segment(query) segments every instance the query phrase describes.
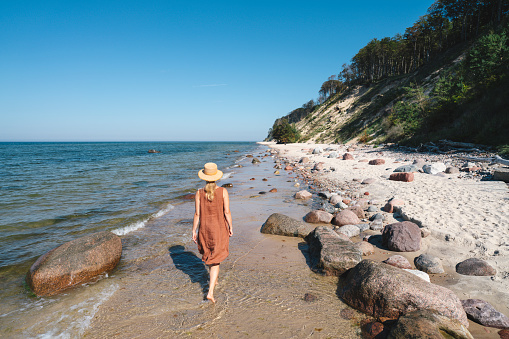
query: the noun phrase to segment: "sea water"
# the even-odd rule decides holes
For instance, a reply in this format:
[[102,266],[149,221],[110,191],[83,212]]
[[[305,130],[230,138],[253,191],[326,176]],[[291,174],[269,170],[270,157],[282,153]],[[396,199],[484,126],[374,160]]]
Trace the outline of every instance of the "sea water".
[[[82,333],[102,302],[115,292],[118,287],[114,282],[98,287],[92,286],[79,292],[79,298],[71,293],[49,298],[37,298],[31,295],[24,282],[25,274],[38,257],[63,243],[94,232],[109,231],[121,236],[140,231],[149,223],[175,212],[174,207],[184,194],[193,192],[203,184],[196,175],[205,162],[214,161],[225,173],[225,179],[234,171],[235,164],[258,147],[255,143],[217,142],[118,142],[112,143],[0,143],[0,336],[13,337],[74,337]],[[177,226],[165,232],[178,237],[182,230]],[[136,248],[136,240],[128,245]],[[148,153],[151,148],[160,153]]]

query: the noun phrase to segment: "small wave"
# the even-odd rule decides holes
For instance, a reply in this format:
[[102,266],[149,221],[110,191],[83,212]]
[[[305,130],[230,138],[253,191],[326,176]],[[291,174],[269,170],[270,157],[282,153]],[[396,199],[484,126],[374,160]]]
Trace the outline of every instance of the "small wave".
[[[93,318],[99,309],[99,306],[109,299],[119,288],[118,284],[112,284],[97,295],[83,301],[61,311],[56,312],[59,317],[57,320],[53,320],[54,327],[45,333],[39,335],[36,337],[42,339],[51,338],[70,338],[76,336],[82,336],[84,332],[90,325]],[[45,318],[46,321],[51,319]],[[39,322],[36,326],[40,326]]]
[[224,173],[223,177],[220,179],[223,180],[228,179],[230,176],[234,174],[234,172],[227,172],[229,173]]
[[146,225],[147,222],[153,219],[158,218],[163,216],[173,209],[174,207],[173,205],[169,204],[166,207],[159,211],[154,214],[148,218],[145,219],[118,229],[113,230],[112,233],[113,233],[119,236],[122,236],[142,228]]

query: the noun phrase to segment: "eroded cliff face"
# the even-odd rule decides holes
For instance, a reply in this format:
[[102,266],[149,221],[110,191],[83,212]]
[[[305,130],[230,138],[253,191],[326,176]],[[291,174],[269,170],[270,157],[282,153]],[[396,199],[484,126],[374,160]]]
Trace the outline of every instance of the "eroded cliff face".
[[[321,142],[325,143],[355,141],[370,128],[369,134],[373,137],[381,132],[374,124],[380,127],[383,117],[389,114],[392,106],[399,96],[398,87],[402,81],[400,80],[386,81],[381,84],[369,86],[356,86],[352,88],[348,88],[345,92],[337,94],[315,109],[312,113],[295,123],[296,128],[301,132],[301,141],[310,142]],[[390,96],[385,98],[386,94]]]
[[456,56],[446,65],[438,65],[434,68],[422,69],[414,73],[386,79],[369,85],[355,86],[348,87],[342,92],[329,97],[323,104],[318,105],[308,114],[298,114],[292,113],[275,121],[277,122],[284,118],[294,125],[300,133],[300,142],[328,143],[373,142],[383,142],[390,141],[387,137],[388,132],[387,119],[393,111],[394,105],[398,102],[414,102],[419,99],[408,95],[409,88],[418,88],[424,100],[428,100],[439,78],[448,72],[463,59],[464,53]]

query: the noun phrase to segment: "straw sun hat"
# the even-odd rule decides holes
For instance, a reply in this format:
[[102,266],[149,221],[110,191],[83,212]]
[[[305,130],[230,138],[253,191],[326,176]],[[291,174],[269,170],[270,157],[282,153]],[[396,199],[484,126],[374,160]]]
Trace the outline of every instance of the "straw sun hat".
[[206,181],[216,181],[220,179],[223,175],[223,172],[217,169],[217,165],[214,163],[206,163],[203,169],[201,169],[198,173],[199,178]]

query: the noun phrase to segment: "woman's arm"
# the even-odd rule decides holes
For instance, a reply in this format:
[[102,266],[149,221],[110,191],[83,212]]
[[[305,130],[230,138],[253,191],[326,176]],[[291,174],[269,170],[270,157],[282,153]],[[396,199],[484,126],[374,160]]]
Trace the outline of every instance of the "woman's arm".
[[232,219],[232,218],[230,210],[229,200],[229,196],[227,191],[225,187],[223,190],[223,196],[224,214],[229,227],[229,234],[230,238],[233,234]]
[[200,217],[200,194],[199,189],[196,193],[195,198],[195,212],[193,222],[192,235],[192,239],[196,244],[197,242],[197,230],[199,225]]

